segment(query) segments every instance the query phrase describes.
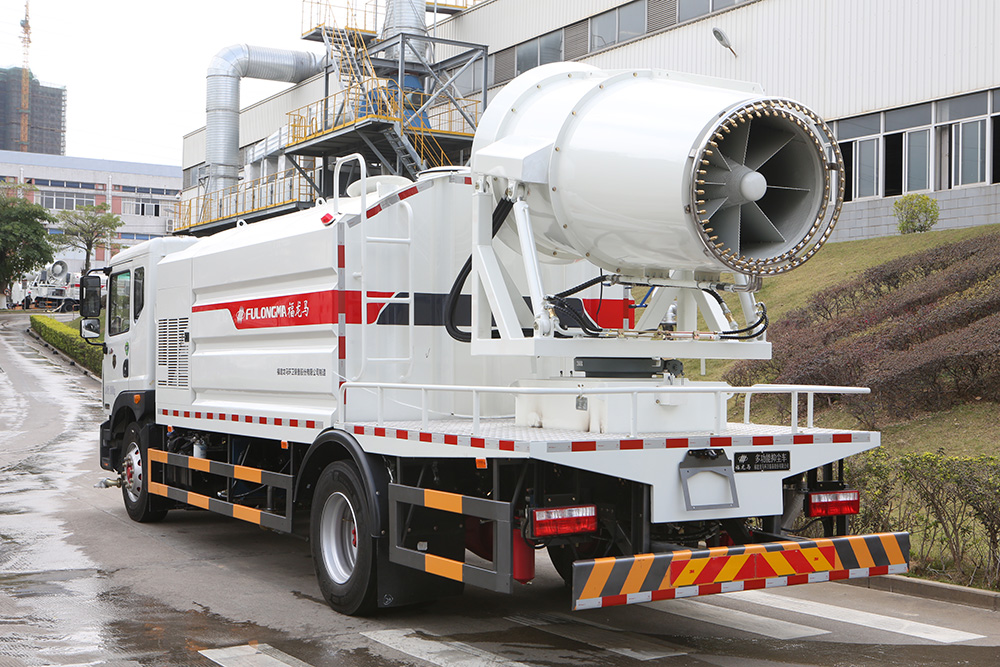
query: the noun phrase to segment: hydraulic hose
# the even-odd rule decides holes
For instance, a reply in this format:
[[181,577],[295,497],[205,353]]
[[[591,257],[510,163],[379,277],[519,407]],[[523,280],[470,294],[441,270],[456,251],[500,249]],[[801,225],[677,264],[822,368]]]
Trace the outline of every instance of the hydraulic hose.
[[[471,332],[460,330],[455,323],[455,314],[461,292],[471,272],[472,264],[472,256],[470,255],[457,276],[447,296],[444,306],[444,321],[447,332],[456,341],[467,343],[471,342],[472,337]],[[504,197],[496,206],[492,215],[492,231],[491,238],[495,237],[511,212],[514,202]]]

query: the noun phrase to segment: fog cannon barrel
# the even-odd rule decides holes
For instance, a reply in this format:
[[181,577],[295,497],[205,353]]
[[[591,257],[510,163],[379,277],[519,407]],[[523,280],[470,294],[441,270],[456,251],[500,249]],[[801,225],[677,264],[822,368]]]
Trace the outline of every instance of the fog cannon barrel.
[[[533,69],[511,82],[497,95],[481,119],[473,147],[472,169],[491,178],[498,199],[513,181],[524,184],[519,191],[531,207],[535,240],[541,260],[558,261],[585,259],[609,271],[629,275],[655,277],[673,269],[765,275],[784,273],[810,258],[831,235],[843,201],[843,162],[832,134],[819,116],[793,100],[765,95],[756,85],[658,70],[605,71],[577,63],[558,63]],[[515,248],[514,229],[506,227],[499,236]]]

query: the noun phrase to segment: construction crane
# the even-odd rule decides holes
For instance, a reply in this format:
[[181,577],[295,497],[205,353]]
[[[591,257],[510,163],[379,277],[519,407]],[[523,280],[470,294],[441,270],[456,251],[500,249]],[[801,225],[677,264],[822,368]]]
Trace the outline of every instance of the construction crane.
[[30,79],[29,56],[30,37],[29,2],[25,1],[25,17],[20,23],[22,30],[21,40],[23,47],[22,81],[21,92],[20,125],[20,151],[28,152],[30,97]]

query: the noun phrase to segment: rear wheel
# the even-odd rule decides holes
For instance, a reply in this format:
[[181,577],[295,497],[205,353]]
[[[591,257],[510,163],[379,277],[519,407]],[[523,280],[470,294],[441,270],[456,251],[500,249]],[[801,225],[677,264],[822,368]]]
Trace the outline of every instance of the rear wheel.
[[320,475],[312,502],[310,536],[313,559],[319,585],[324,597],[334,610],[349,615],[359,615],[372,612],[376,607],[376,588],[374,558],[374,540],[371,536],[371,522],[364,485],[356,466],[351,461],[338,461],[329,465]]
[[141,441],[139,424],[134,422],[127,426],[123,438],[123,455],[121,464],[122,476],[122,495],[127,512],[132,520],[143,523],[160,521],[166,516],[167,510],[152,510],[150,506],[150,497],[148,491],[147,448]]

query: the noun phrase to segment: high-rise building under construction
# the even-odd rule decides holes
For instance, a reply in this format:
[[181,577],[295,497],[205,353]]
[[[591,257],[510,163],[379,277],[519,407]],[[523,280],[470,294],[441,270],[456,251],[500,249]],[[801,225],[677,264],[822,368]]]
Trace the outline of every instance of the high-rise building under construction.
[[[32,75],[30,85],[27,152],[61,155],[65,155],[65,120],[66,88],[42,84]],[[0,150],[21,151],[20,130],[22,95],[22,70],[19,66],[0,70]]]

